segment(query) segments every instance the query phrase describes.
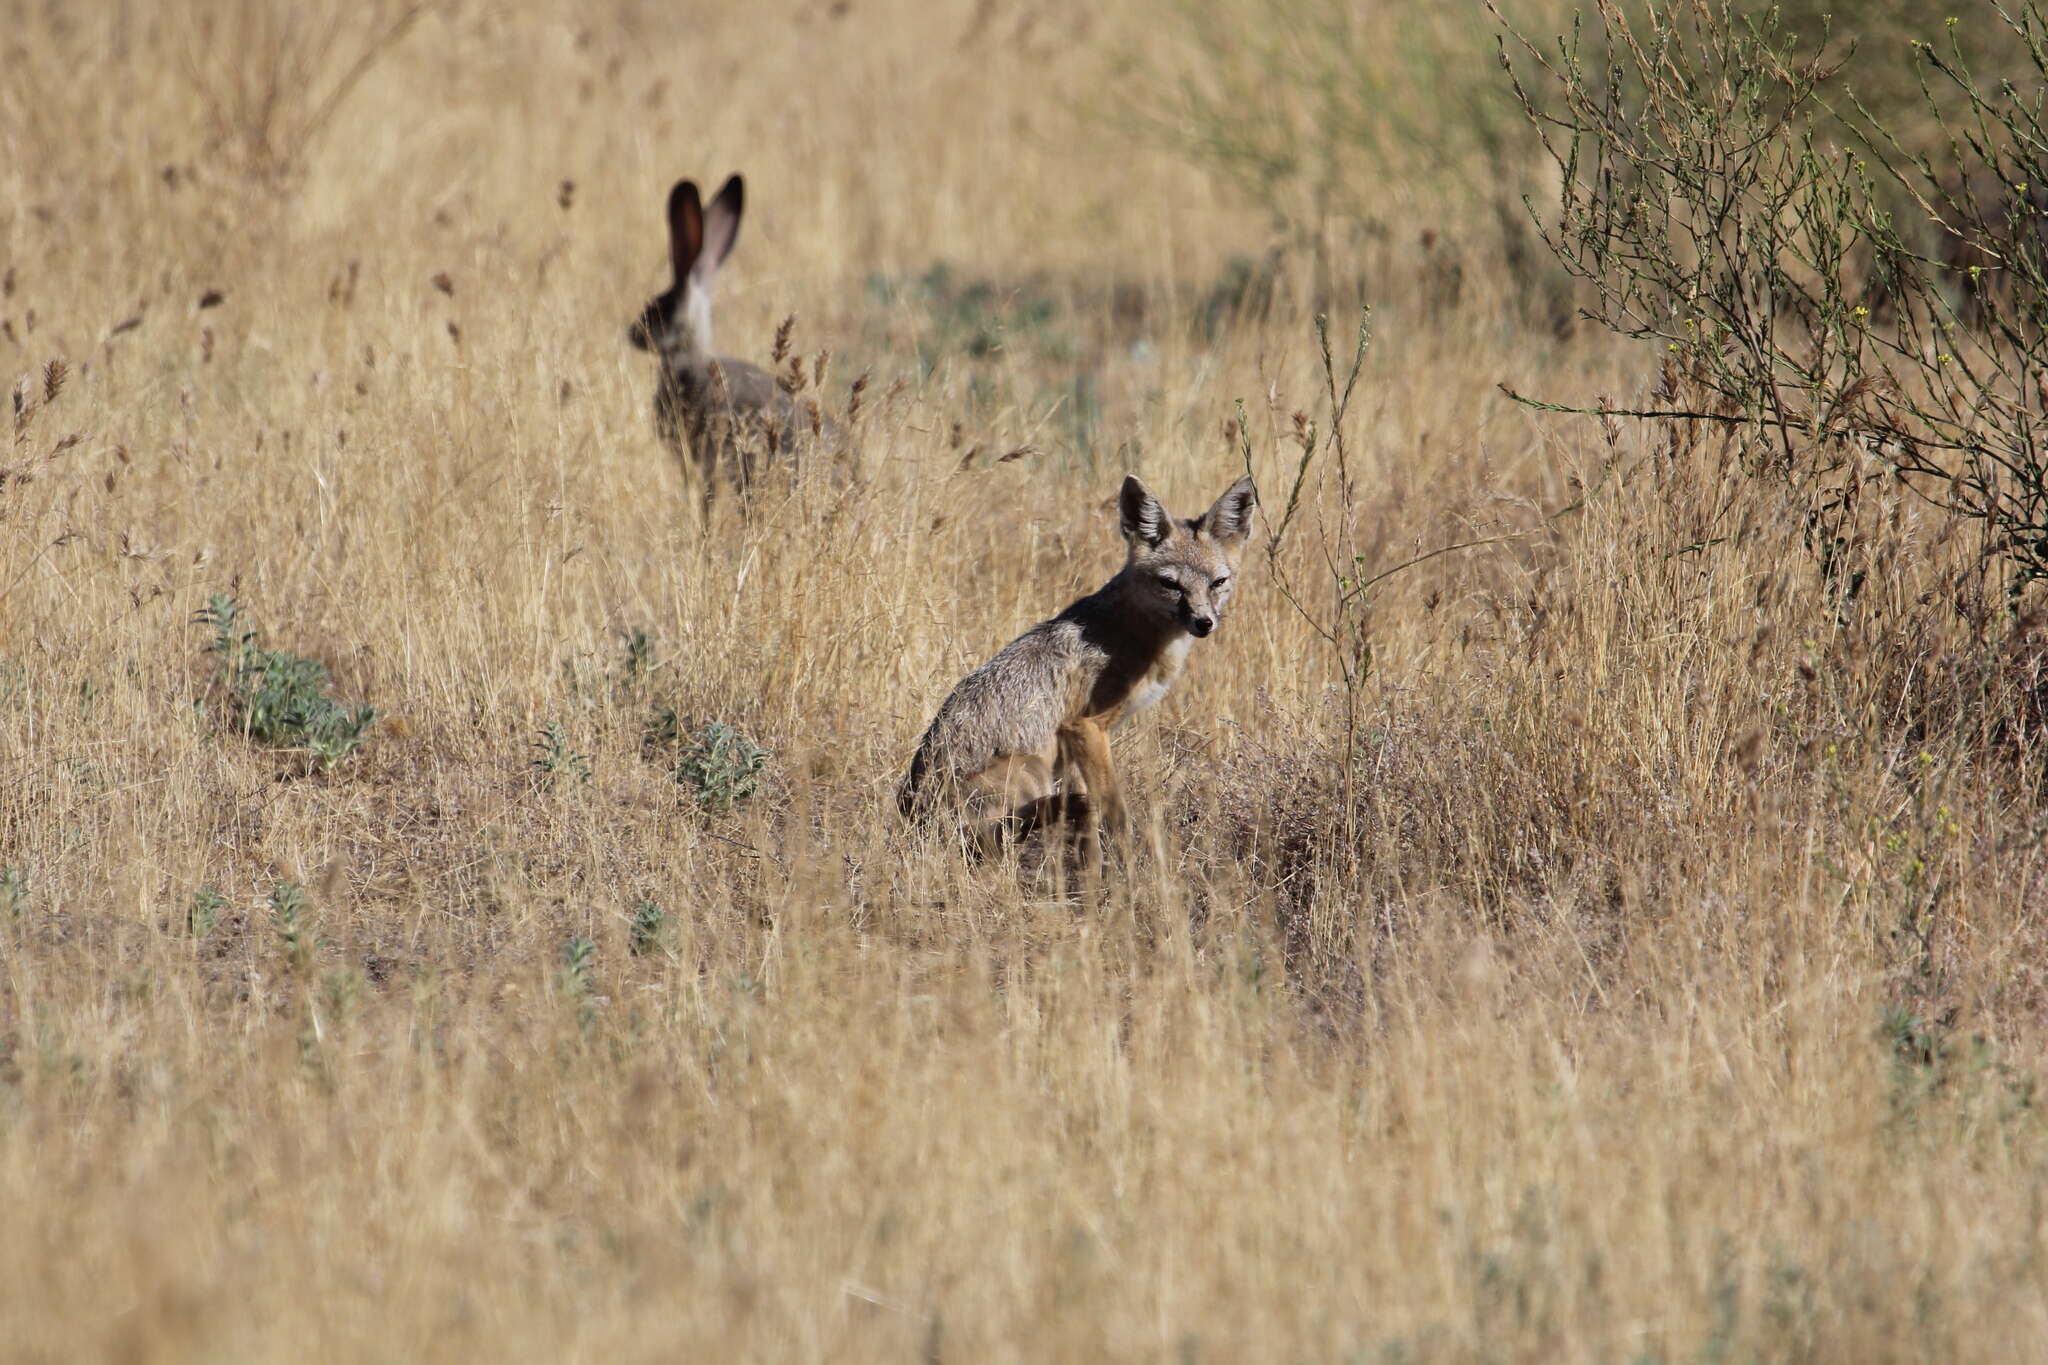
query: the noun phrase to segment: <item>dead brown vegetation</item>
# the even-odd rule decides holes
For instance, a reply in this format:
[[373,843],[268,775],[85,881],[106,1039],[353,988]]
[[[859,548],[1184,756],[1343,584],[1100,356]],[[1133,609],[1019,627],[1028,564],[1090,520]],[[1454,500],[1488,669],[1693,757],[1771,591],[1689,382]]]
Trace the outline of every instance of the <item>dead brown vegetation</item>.
[[[1222,189],[1093,119],[1109,58],[1159,15],[859,1],[735,17],[668,6],[433,6],[365,70],[286,179],[229,156],[148,6],[22,10],[7,27],[0,365],[18,394],[0,491],[0,1330],[15,1359],[756,1359],[1962,1360],[2037,1352],[2043,1305],[2041,619],[2006,613],[1967,530],[1870,469],[1816,553],[1809,505],[1708,434],[1558,426],[1494,388],[1623,399],[1660,382],[1634,351],[1497,306],[1517,282],[1476,253],[1448,299],[1406,232],[1357,247],[1377,310],[1339,469],[1316,457],[1277,567],[1252,548],[1230,621],[1116,751],[1141,832],[1126,875],[1077,890],[1007,864],[969,865],[896,819],[893,786],[943,690],[996,646],[1113,570],[1115,483],[1127,466],[1186,506],[1239,473],[1238,397],[1271,518],[1329,401],[1302,285],[1281,273],[1256,308],[1212,307],[1232,256],[1267,230]],[[758,359],[792,311],[798,355],[832,349],[825,394],[859,431],[866,483],[798,485],[701,515],[647,421],[648,368],[618,331],[663,272],[661,196],[677,174],[745,168],[753,217],[720,305],[721,346]],[[223,721],[197,612],[217,592],[384,716],[362,750],[326,767],[254,746]],[[646,733],[660,711],[739,728],[772,752],[758,792],[726,813],[690,799]],[[1344,585],[1462,540],[1350,600],[1342,659],[1276,584],[1328,622]],[[535,731],[551,723],[589,774],[536,762]],[[1413,204],[1453,244],[1463,204],[1430,192]]]

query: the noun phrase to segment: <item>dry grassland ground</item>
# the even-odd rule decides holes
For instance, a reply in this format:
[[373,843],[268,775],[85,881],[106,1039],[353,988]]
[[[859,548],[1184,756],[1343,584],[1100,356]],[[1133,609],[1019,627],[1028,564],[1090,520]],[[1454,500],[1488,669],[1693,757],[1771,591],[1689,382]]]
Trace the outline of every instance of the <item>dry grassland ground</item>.
[[[1655,359],[1529,309],[1483,193],[1395,179],[1343,261],[1376,312],[1339,459],[1311,314],[1328,307],[1339,382],[1349,363],[1352,298],[1282,268],[1269,306],[1256,281],[1268,220],[1118,117],[1122,56],[1173,31],[1174,8],[866,0],[769,6],[447,2],[377,47],[388,7],[109,0],[0,6],[0,366],[22,385],[0,483],[0,1348],[6,1360],[629,1360],[1948,1361],[2048,1354],[2048,1129],[2035,1091],[2045,1037],[2039,647],[1974,565],[1977,535],[1876,479],[1843,546],[1861,590],[1830,591],[1796,499],[1703,433],[1581,425],[1516,407],[1495,384],[1578,402],[1643,394]],[[892,788],[928,715],[962,672],[1116,568],[1113,490],[1127,468],[1193,513],[1240,472],[1238,398],[1272,533],[1301,456],[1295,412],[1318,424],[1300,507],[1276,557],[1254,549],[1230,617],[1170,697],[1117,740],[1142,835],[1103,885],[1065,885],[1056,868],[970,863],[897,820]],[[720,349],[761,361],[783,316],[839,414],[862,373],[859,482],[785,485],[708,518],[648,420],[653,371],[622,331],[665,270],[659,203],[674,177],[748,175],[750,211],[719,302]],[[380,711],[364,748],[328,766],[241,734],[195,613],[230,593],[263,646],[322,660],[337,698]],[[644,733],[661,711],[739,728],[772,752],[752,800],[707,812]],[[1349,598],[1335,585],[1464,541]]]

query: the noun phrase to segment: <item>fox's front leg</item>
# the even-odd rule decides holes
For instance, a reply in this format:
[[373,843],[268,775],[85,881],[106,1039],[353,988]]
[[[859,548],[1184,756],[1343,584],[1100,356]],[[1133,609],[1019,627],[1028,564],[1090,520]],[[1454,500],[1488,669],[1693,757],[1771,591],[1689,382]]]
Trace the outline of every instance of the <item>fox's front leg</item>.
[[1127,828],[1127,816],[1110,756],[1109,739],[1106,729],[1096,721],[1084,718],[1070,723],[1059,732],[1062,765],[1068,773],[1079,778],[1079,785],[1085,793],[1085,823],[1083,837],[1089,858],[1100,861],[1100,833],[1119,835]]
[[1091,808],[1098,820],[1115,832],[1127,827],[1127,815],[1111,757],[1109,736],[1106,728],[1094,719],[1082,719],[1069,726],[1066,733],[1068,763],[1080,778]]

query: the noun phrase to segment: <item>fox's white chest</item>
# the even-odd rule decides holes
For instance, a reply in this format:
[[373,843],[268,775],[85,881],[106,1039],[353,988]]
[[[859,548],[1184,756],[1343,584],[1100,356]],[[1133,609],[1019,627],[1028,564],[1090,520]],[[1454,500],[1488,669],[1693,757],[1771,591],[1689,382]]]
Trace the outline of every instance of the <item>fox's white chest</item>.
[[1118,725],[1155,705],[1167,692],[1183,666],[1186,655],[1193,641],[1191,636],[1182,635],[1170,644],[1157,663],[1132,690],[1117,721]]

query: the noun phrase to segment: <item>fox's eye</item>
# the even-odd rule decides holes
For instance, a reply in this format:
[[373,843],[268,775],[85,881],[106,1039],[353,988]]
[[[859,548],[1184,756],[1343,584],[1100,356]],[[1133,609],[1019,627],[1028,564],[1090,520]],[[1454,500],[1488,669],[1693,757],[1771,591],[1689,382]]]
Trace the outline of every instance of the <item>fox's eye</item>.
[[1225,575],[1217,578],[1212,581],[1212,590],[1219,590],[1225,586],[1229,581],[1229,576]]
[[1181,587],[1180,583],[1172,576],[1160,575],[1157,580],[1161,587],[1171,591],[1179,591]]

